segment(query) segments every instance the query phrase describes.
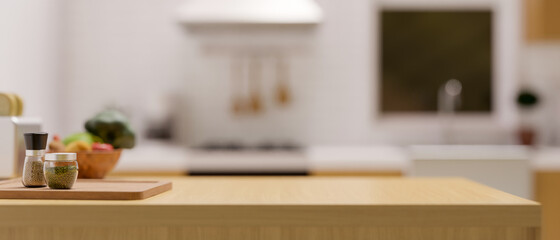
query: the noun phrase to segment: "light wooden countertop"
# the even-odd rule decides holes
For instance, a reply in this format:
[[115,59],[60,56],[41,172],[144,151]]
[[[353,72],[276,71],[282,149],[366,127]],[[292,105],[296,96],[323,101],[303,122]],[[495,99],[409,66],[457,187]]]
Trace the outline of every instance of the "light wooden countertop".
[[353,225],[376,224],[387,226],[509,226],[540,227],[540,204],[527,200],[463,179],[454,178],[448,179],[331,177],[172,177],[167,179],[173,181],[173,190],[148,199],[135,201],[17,200],[0,200],[0,225],[29,224],[47,224],[55,215],[57,224],[93,224],[97,225],[124,224],[146,225],[153,224],[210,224],[233,225],[242,223],[250,225],[331,224]]

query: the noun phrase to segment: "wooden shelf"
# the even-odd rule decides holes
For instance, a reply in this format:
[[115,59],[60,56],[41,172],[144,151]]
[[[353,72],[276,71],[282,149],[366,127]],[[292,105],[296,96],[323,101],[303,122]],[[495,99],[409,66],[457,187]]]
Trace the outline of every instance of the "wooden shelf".
[[525,38],[527,42],[537,42],[560,41],[560,1],[556,0],[525,0]]

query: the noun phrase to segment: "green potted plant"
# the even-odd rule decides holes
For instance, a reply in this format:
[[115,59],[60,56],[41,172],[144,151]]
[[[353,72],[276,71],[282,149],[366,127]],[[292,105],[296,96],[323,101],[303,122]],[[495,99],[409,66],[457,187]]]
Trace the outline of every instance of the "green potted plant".
[[526,145],[535,145],[536,131],[533,125],[530,117],[539,103],[539,98],[536,92],[529,89],[521,89],[518,94],[516,101],[520,109],[520,125],[518,131],[518,137],[521,144]]

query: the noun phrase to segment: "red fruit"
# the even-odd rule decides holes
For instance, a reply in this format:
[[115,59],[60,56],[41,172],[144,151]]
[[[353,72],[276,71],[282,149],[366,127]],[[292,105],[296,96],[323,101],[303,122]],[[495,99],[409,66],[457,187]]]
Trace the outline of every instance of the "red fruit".
[[92,144],[92,150],[97,151],[110,151],[114,150],[113,146],[111,144],[101,143],[96,142]]
[[60,136],[58,135],[54,135],[53,137],[53,141],[60,141]]

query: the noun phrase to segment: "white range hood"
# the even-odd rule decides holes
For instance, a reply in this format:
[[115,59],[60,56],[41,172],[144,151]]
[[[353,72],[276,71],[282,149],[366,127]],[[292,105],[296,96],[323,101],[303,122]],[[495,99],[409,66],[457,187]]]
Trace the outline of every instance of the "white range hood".
[[322,21],[323,15],[321,9],[314,0],[188,0],[179,8],[179,17],[180,21],[188,24],[316,24]]

